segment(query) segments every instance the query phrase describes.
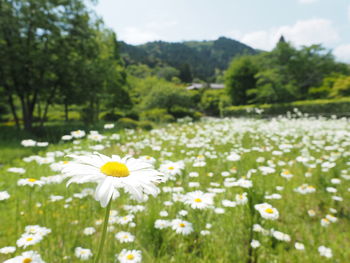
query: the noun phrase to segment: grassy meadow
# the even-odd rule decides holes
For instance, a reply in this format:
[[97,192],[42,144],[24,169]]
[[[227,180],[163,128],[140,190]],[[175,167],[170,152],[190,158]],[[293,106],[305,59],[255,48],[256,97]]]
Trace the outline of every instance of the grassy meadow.
[[[80,138],[66,138],[44,146],[22,146],[20,137],[16,140],[7,138],[3,135],[0,154],[0,263],[15,257],[26,251],[36,251],[42,259],[33,262],[61,263],[93,262],[101,235],[105,210],[93,197],[96,184],[72,184],[66,188],[67,178],[60,172],[71,159],[68,154],[86,155],[95,151],[110,156],[114,154],[122,156],[129,155],[149,161],[165,175],[166,181],[158,185],[160,192],[156,197],[150,196],[147,201],[140,203],[121,190],[119,197],[112,201],[106,241],[101,262],[139,262],[137,257],[125,256],[123,260],[117,259],[123,249],[141,251],[142,262],[201,262],[205,263],[220,262],[268,263],[279,262],[350,262],[350,160],[350,125],[348,119],[304,118],[281,117],[268,120],[236,118],[216,119],[204,119],[198,122],[185,121],[161,126],[150,131],[111,128],[93,132],[86,130],[86,135]],[[19,241],[24,236],[31,232],[25,227],[35,225],[47,228],[37,242]],[[70,135],[68,131],[60,135]]]

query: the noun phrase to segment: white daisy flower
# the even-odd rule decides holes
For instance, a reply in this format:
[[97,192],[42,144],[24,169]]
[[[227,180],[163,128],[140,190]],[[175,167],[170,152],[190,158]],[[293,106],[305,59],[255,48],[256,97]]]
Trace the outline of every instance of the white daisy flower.
[[10,198],[10,196],[8,192],[6,191],[1,191],[0,194],[0,201],[2,201]]
[[255,240],[253,239],[250,244],[252,248],[256,248],[260,247],[261,244],[260,243],[258,240]]
[[184,220],[178,219],[173,219],[171,223],[173,231],[174,229],[176,233],[186,235],[187,235],[194,231],[193,230],[192,223],[188,222]]
[[43,261],[40,255],[35,251],[25,251],[27,252],[23,252],[21,255],[11,259],[9,259],[3,262],[4,263],[45,263],[45,261]]
[[83,247],[79,247],[75,248],[75,256],[78,258],[82,260],[87,260],[91,258],[93,254],[92,253],[90,249],[82,248]]
[[142,261],[142,256],[141,251],[137,250],[129,250],[123,249],[120,253],[119,255],[116,255],[120,263],[138,263]]
[[191,208],[196,209],[204,209],[209,207],[213,205],[213,194],[209,193],[205,193],[201,191],[193,191],[195,192],[190,192],[185,195],[185,204],[187,204],[191,206]]
[[297,242],[295,242],[295,245],[294,245],[297,250],[305,250],[305,248],[304,244]]
[[17,182],[18,186],[23,186],[27,185],[32,187],[37,186],[41,186],[45,184],[43,181],[33,178],[26,178],[22,179],[19,179]]
[[115,237],[119,242],[124,243],[133,242],[135,240],[135,236],[128,232],[121,231],[116,234],[115,233]]
[[169,227],[171,224],[172,223],[168,220],[157,219],[154,224],[154,227],[157,229],[163,229]]
[[324,246],[320,246],[318,249],[319,252],[321,256],[328,258],[331,258],[333,256],[332,251],[331,249]]
[[16,251],[16,247],[11,246],[7,246],[7,247],[0,248],[0,253],[3,254],[10,254],[15,252]]
[[89,236],[89,235],[93,235],[96,231],[94,227],[88,227],[83,230],[83,234]]
[[21,238],[17,240],[16,244],[17,244],[18,247],[21,247],[26,248],[27,246],[34,245],[40,242],[43,238],[43,236],[36,234],[23,234]]
[[98,183],[95,193],[95,199],[100,202],[102,207],[106,207],[111,198],[118,195],[116,189],[123,188],[135,198],[139,201],[144,201],[149,194],[156,196],[160,191],[155,185],[164,180],[158,171],[154,169],[151,164],[138,159],[127,157],[121,158],[117,155],[113,155],[110,157],[97,153],[89,155],[85,156],[70,155],[74,160],[66,165],[62,172],[67,176],[71,177],[67,184],[74,183],[81,183],[94,182]]
[[259,211],[260,215],[265,219],[271,220],[275,220],[279,218],[279,213],[277,209],[272,207],[271,205],[266,203],[261,203],[263,204],[259,204],[255,205],[255,209]]

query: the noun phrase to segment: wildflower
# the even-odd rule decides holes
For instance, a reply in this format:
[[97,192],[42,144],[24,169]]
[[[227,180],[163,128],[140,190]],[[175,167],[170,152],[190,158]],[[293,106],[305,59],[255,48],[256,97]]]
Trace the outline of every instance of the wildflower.
[[110,123],[109,124],[105,124],[104,127],[104,129],[112,129],[116,126],[114,124]]
[[88,227],[83,230],[84,235],[88,235],[87,236],[94,234],[96,231],[94,227]]
[[68,141],[72,139],[74,137],[70,135],[65,135],[61,137],[61,140]]
[[312,217],[316,215],[316,212],[315,211],[311,209],[312,210],[308,210],[308,214],[311,218]]
[[2,201],[10,198],[10,194],[6,191],[1,191],[0,194],[0,201]]
[[243,205],[247,203],[248,201],[247,193],[245,192],[241,194],[236,194],[235,199],[236,199],[236,203],[239,205]]
[[27,246],[34,245],[40,242],[43,238],[41,235],[35,234],[23,234],[21,238],[17,240],[16,244],[17,244],[18,247],[21,247],[26,248]]
[[92,253],[90,249],[82,248],[83,247],[79,247],[75,248],[75,256],[78,258],[82,260],[87,260],[91,258],[93,254]]
[[185,203],[191,206],[191,208],[196,209],[203,209],[208,208],[208,207],[213,205],[213,194],[209,193],[205,193],[201,191],[193,191],[195,192],[190,192],[185,195]]
[[25,140],[23,140],[21,141],[21,145],[25,147],[31,147],[36,146],[36,141],[29,139]]
[[259,208],[257,209],[262,217],[265,219],[272,220],[277,220],[279,216],[279,213],[277,209],[269,205],[263,208]]
[[324,246],[320,246],[318,249],[319,252],[321,256],[328,258],[331,258],[333,256],[332,251],[331,249]]
[[305,249],[304,244],[297,242],[295,242],[295,245],[294,245],[297,250],[304,250]]
[[81,183],[94,182],[98,183],[95,193],[95,199],[100,202],[102,207],[106,207],[111,198],[118,196],[117,188],[124,188],[133,197],[139,201],[143,201],[147,198],[143,194],[150,194],[155,196],[160,192],[155,184],[163,181],[163,177],[161,177],[159,172],[154,169],[152,165],[143,161],[129,157],[121,158],[115,154],[110,157],[96,153],[90,155],[84,156],[70,155],[75,160],[68,163],[63,170],[63,174],[69,177],[71,177],[67,184],[73,183]]
[[124,243],[133,242],[135,240],[135,236],[134,236],[130,233],[129,232],[125,232],[121,231],[122,232],[118,232],[115,236],[115,237],[119,242]]
[[161,211],[160,214],[161,217],[167,217],[168,216],[168,212],[166,211]]
[[75,138],[81,138],[85,136],[86,135],[85,131],[79,130],[75,130],[77,131],[72,131],[71,134],[72,137]]
[[193,230],[192,223],[188,222],[184,220],[178,219],[173,219],[171,223],[173,231],[174,229],[176,233],[186,235],[187,235],[194,231]]
[[8,168],[7,171],[9,172],[21,174],[23,174],[27,171],[23,168],[11,167],[12,168]]
[[206,230],[202,230],[201,229],[200,234],[204,236],[206,235],[209,235],[210,233],[210,231]]
[[6,247],[0,248],[0,253],[3,254],[10,254],[15,252],[16,251],[16,247],[10,246]]
[[141,262],[142,258],[141,251],[137,250],[129,250],[123,249],[120,253],[119,255],[116,255],[120,263],[137,263]]
[[273,229],[272,233],[273,237],[277,238],[276,239],[281,241],[290,242],[291,239],[289,235],[281,232],[279,231],[274,231]]
[[261,244],[260,243],[258,240],[255,240],[253,239],[250,244],[252,248],[256,248],[260,247]]
[[42,259],[40,255],[35,251],[25,251],[27,252],[23,252],[21,255],[11,259],[5,261],[2,263],[45,263]]
[[19,186],[23,186],[27,185],[32,187],[36,186],[40,186],[44,185],[44,182],[40,180],[33,178],[26,178],[24,179],[19,179],[17,183]]
[[169,227],[171,225],[170,221],[166,220],[158,219],[155,221],[154,227],[157,229],[163,229]]
[[125,215],[127,216],[119,217],[117,219],[117,223],[123,225],[125,225],[133,221],[134,217],[134,215]]

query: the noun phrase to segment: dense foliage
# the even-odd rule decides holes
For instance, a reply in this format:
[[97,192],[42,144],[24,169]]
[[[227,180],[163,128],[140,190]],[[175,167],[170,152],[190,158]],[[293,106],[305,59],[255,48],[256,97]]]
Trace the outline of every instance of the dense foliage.
[[[102,101],[111,107],[128,104],[127,94],[122,88],[125,82],[125,75],[118,56],[116,37],[114,33],[104,28],[103,24],[85,5],[83,0],[62,1],[52,0],[31,0],[27,1],[19,0],[0,0],[0,90],[6,99],[18,127],[22,116],[25,129],[31,130],[34,120],[34,110],[38,111],[37,116],[42,124],[47,118],[47,114],[51,104],[61,104],[65,106],[67,119],[68,107],[73,104],[83,105],[87,123],[95,120]],[[19,114],[18,104],[21,110]]]
[[232,58],[241,54],[256,54],[257,51],[237,41],[223,37],[213,41],[193,41],[178,43],[170,43],[161,41],[151,42],[143,45],[135,46],[129,45],[123,42],[120,43],[120,49],[121,55],[125,60],[127,64],[145,64],[152,68],[159,66],[170,66],[180,71],[181,81],[188,83],[195,79],[199,79],[210,82],[215,81],[228,66]]
[[342,63],[336,62],[332,54],[321,46],[317,45],[305,46],[298,49],[282,39],[271,52],[264,52],[254,56],[248,55],[234,59],[226,73],[226,89],[231,98],[233,105],[240,105],[256,103],[278,103],[317,98],[326,98],[332,96],[348,96],[347,76],[350,72],[348,65]]

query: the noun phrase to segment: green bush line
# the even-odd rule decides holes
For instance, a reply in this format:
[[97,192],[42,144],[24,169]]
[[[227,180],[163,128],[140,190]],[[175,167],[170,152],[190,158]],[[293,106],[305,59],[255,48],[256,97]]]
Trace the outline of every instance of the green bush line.
[[333,99],[308,100],[302,101],[296,101],[291,103],[273,104],[250,105],[234,106],[230,106],[225,108],[223,114],[227,117],[240,116],[244,116],[257,115],[257,112],[253,109],[258,109],[263,110],[262,115],[282,115],[288,112],[293,112],[296,108],[299,112],[318,115],[335,115],[346,116],[350,115],[350,97],[343,97],[345,98]]

